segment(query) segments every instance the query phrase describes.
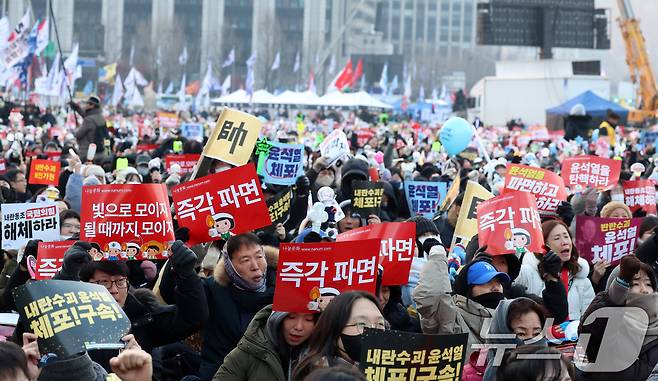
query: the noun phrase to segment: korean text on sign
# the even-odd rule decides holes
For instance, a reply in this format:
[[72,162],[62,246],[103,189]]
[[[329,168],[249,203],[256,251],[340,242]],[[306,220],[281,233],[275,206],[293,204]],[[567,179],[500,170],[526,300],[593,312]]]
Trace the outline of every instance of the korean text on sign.
[[566,200],[567,195],[562,178],[553,172],[538,168],[523,165],[513,164],[508,167],[505,184],[504,193],[511,191],[519,191],[531,193],[536,196],[537,207],[540,212],[547,213],[554,213],[561,202]]
[[279,223],[285,223],[289,219],[292,197],[292,191],[289,189],[285,189],[267,201],[268,210],[272,224],[275,225]]
[[569,188],[573,191],[580,192],[589,187],[604,190],[609,190],[616,184],[619,179],[621,168],[621,161],[612,159],[597,157],[599,156],[581,156],[565,158],[562,165],[562,177]]
[[245,165],[248,161],[258,138],[263,123],[257,118],[251,115],[233,109],[225,108],[221,114],[213,131],[203,151],[203,155],[238,166]]
[[32,239],[40,239],[47,242],[60,240],[59,227],[59,214],[56,204],[51,202],[45,203],[23,203],[17,204],[5,203],[1,205],[2,213],[2,249],[19,249]]
[[427,218],[432,218],[441,200],[445,198],[447,190],[447,184],[442,182],[405,181],[404,183],[405,193],[410,210],[411,215],[422,215]]
[[304,154],[304,146],[301,144],[288,144],[273,142],[266,157],[265,157],[263,170],[264,182],[269,184],[290,185],[294,184],[297,178],[303,174]]
[[651,180],[637,180],[633,181],[624,181],[623,184],[624,200],[626,205],[634,212],[641,208],[649,214],[656,214],[656,196],[655,183]]
[[181,174],[189,173],[193,172],[194,167],[197,163],[200,157],[200,154],[183,154],[179,155],[165,155],[165,167],[168,173],[171,169],[172,164],[178,164],[181,168]]
[[38,252],[36,266],[36,280],[50,279],[61,269],[65,252],[73,245],[75,241],[67,240],[68,241],[45,242],[38,242]]
[[604,218],[584,216],[577,216],[576,223],[576,246],[581,257],[587,259],[590,263],[594,263],[602,261],[607,261],[613,266],[617,265],[622,258],[635,250],[641,222],[641,218],[626,219],[614,218]]
[[60,168],[61,164],[57,161],[37,159],[32,159],[30,169],[30,174],[28,182],[31,184],[52,185],[58,185],[60,172]]
[[370,215],[378,215],[379,213],[383,192],[383,183],[379,182],[361,181],[362,180],[356,181],[356,180],[352,182],[353,192],[352,205],[355,211],[365,218]]

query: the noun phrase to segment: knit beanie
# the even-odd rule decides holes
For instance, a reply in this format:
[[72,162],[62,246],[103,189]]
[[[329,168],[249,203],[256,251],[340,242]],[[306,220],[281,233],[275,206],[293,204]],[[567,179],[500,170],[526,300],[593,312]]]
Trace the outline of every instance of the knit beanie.
[[433,233],[437,235],[440,234],[435,224],[430,220],[422,216],[415,216],[408,219],[407,222],[416,222],[416,237],[419,237],[424,234],[429,232]]
[[611,201],[602,207],[600,214],[601,217],[609,217],[612,213],[615,210],[619,208],[623,209],[627,212],[629,216],[632,216],[632,213],[629,207],[622,202],[618,201]]
[[105,380],[107,376],[107,372],[98,364],[92,361],[88,354],[86,353],[81,355],[77,355],[64,359],[55,361],[44,366],[38,378],[38,381],[70,381],[74,380],[97,381]]

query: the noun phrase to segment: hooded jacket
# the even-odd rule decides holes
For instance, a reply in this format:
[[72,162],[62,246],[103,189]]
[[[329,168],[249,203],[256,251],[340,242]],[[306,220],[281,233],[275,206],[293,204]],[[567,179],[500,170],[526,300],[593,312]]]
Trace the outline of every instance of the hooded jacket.
[[[85,112],[78,107],[75,110],[82,115],[84,119],[81,127],[76,130],[74,134],[79,146],[79,156],[82,158],[86,158],[88,149],[91,143],[95,143],[96,137],[97,129],[104,128],[106,124],[105,120],[102,114],[102,109],[98,107]],[[103,150],[102,147],[97,147],[97,156],[102,154]]]
[[362,159],[352,158],[342,167],[342,176],[339,190],[336,197],[338,202],[341,202],[345,200],[352,199],[353,195],[353,190],[352,181],[357,180],[369,180],[368,163]]
[[390,323],[391,329],[399,331],[414,332],[420,333],[421,331],[420,324],[418,318],[412,317],[402,303],[402,291],[401,286],[389,286],[390,294],[388,301],[383,309],[384,316],[389,323]]
[[225,357],[224,362],[213,378],[213,381],[232,381],[263,380],[284,381],[288,380],[301,350],[290,348],[280,334],[281,324],[288,313],[278,312],[272,312],[272,305],[262,309],[256,314],[242,337],[235,348]]

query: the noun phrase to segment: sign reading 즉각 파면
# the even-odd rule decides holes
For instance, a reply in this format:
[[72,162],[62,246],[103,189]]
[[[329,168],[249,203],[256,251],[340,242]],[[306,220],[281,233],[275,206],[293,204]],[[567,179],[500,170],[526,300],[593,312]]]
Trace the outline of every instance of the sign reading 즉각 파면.
[[262,122],[258,118],[246,113],[228,108],[225,108],[220,115],[215,127],[208,140],[203,152],[204,156],[212,158],[237,166],[241,166],[247,163],[256,143],[262,126]]
[[29,240],[38,239],[49,242],[56,241],[60,239],[59,215],[57,205],[52,202],[46,202],[44,203],[21,203],[17,204],[5,203],[1,205],[2,213],[2,249],[19,249],[25,245]]

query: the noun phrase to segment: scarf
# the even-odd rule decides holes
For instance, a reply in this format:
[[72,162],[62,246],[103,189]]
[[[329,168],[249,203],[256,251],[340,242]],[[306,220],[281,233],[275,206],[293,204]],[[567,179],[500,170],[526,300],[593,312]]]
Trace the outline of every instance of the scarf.
[[257,284],[252,283],[248,281],[241,277],[234,267],[226,251],[223,251],[222,255],[224,260],[224,267],[227,274],[229,278],[235,287],[241,290],[256,292],[264,292],[266,289],[266,274],[264,273],[261,281]]

